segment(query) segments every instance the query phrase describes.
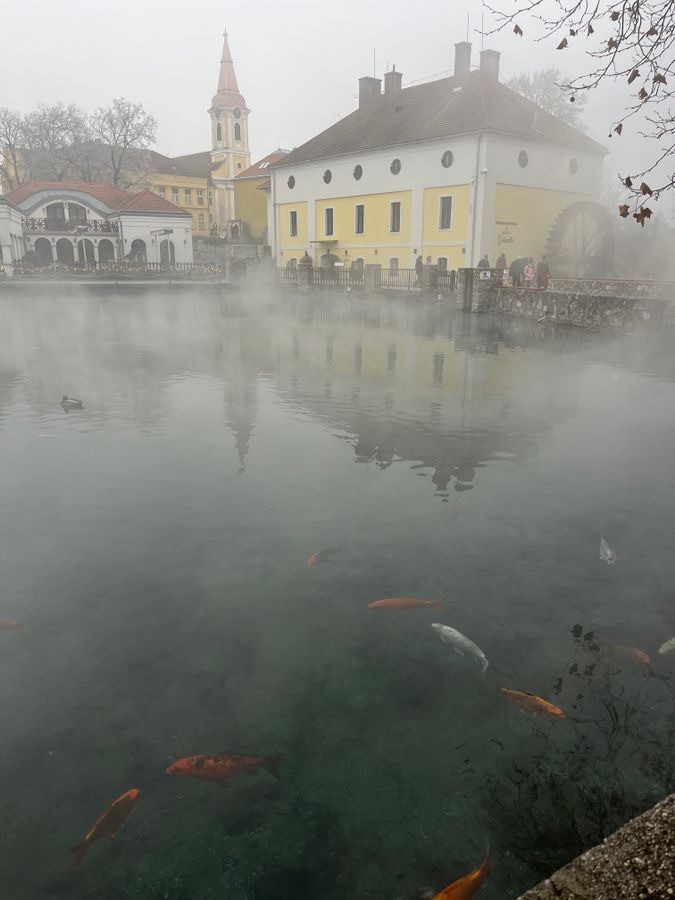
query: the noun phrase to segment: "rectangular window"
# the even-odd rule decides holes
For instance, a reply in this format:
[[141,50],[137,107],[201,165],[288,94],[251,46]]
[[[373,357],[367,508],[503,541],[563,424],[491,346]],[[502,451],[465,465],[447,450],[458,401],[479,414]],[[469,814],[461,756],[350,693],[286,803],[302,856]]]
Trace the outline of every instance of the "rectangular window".
[[333,215],[334,211],[333,208],[325,208],[324,234],[327,236],[332,236],[334,231],[334,220]]
[[165,198],[166,194],[166,187],[162,185],[158,187],[158,192],[160,197]]
[[448,257],[438,257],[437,263],[438,265],[438,273],[447,273]]
[[401,226],[401,201],[395,201],[390,203],[390,233],[399,233]]
[[440,196],[439,219],[439,229],[444,230],[451,229],[452,213],[452,196]]
[[362,204],[357,204],[355,207],[355,234],[364,234],[365,230],[365,206]]
[[185,189],[184,193],[185,195],[185,201],[186,205],[190,205],[192,202],[192,193],[191,189]]
[[179,192],[178,188],[172,188],[172,200],[174,204],[178,204],[179,200]]
[[200,213],[198,217],[198,229],[200,230],[204,230],[205,226],[205,218],[203,213]]
[[399,258],[389,258],[389,272],[398,272],[399,268]]
[[197,197],[197,204],[201,206],[204,205],[204,191],[201,189],[197,189],[196,195]]
[[293,210],[289,212],[289,233],[291,237],[297,237],[298,231],[297,211]]

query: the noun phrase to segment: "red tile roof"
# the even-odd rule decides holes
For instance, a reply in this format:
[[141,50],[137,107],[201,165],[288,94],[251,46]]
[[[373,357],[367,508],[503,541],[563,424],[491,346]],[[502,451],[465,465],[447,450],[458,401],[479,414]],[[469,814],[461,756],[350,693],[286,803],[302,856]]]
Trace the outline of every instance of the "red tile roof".
[[235,177],[240,179],[243,178],[257,177],[269,175],[268,168],[283,159],[290,151],[281,149],[277,149],[249,167]]
[[189,212],[177,206],[156,194],[150,190],[146,189],[134,195],[128,195],[128,199],[115,208],[114,213],[129,212],[168,213],[175,215],[192,216]]
[[132,195],[115,185],[107,184],[71,183],[43,181],[31,181],[8,193],[5,197],[12,203],[19,204],[40,191],[49,190],[77,191],[88,194],[110,208],[114,208],[127,201]]

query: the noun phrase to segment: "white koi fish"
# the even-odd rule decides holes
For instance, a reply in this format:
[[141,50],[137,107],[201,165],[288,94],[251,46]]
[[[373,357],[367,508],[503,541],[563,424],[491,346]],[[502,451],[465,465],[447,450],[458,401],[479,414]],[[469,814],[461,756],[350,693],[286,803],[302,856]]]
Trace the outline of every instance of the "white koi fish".
[[599,558],[610,566],[614,566],[617,560],[617,556],[601,534]]
[[675,637],[662,644],[658,651],[659,655],[664,655],[671,652],[675,650]]
[[442,641],[450,645],[456,653],[462,656],[467,654],[475,659],[481,666],[483,676],[488,667],[489,663],[483,651],[472,641],[460,632],[449,626],[437,623],[433,623],[431,627],[437,632]]

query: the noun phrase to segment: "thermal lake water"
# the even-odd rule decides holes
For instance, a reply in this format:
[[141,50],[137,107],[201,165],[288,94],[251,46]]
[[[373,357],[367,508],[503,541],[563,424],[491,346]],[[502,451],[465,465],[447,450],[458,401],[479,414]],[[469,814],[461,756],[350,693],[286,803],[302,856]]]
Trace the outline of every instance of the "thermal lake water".
[[[217,900],[412,900],[435,893],[479,865],[490,843],[493,872],[478,896],[490,900],[510,899],[673,789],[675,654],[659,656],[658,646],[675,635],[675,358],[671,342],[659,335],[593,336],[513,320],[454,315],[437,307],[330,296],[285,298],[151,292],[70,296],[7,290],[0,295],[0,572],[0,619],[18,620],[24,628],[0,631],[0,883],[3,900]],[[167,775],[164,770],[182,756],[223,753],[284,754],[278,781],[266,772],[239,775],[229,786]],[[94,845],[79,868],[72,868],[70,850],[119,794],[138,788],[141,801],[116,838]],[[490,663],[484,678],[475,660],[457,655],[430,626],[447,623],[477,643]],[[532,692],[563,708],[567,718],[535,717],[509,701],[500,688]],[[444,600],[444,609],[370,610],[367,604],[389,596]],[[601,532],[619,558],[611,568],[598,557]],[[65,413],[59,404],[62,394],[83,398],[85,410]],[[308,556],[327,547],[341,548],[308,569]],[[653,664],[641,663],[626,647],[649,653]]]

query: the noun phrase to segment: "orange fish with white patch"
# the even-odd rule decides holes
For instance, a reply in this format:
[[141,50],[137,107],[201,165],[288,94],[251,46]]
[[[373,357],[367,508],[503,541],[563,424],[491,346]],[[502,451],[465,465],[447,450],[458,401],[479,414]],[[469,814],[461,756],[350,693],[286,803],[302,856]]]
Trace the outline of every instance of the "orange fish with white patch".
[[549,716],[560,719],[565,718],[565,713],[561,708],[539,696],[528,692],[501,688],[501,692],[510,700],[527,712],[532,713],[536,715]]
[[337,553],[343,548],[339,547],[328,547],[317,551],[307,558],[306,562],[307,568],[311,569],[317,562]]
[[648,654],[638,648],[628,646],[614,645],[612,649],[615,655],[621,657],[628,659],[634,662],[648,666],[651,666],[652,661]]
[[23,626],[19,623],[13,620],[0,619],[0,630],[13,630],[22,628]]
[[137,789],[131,789],[119,797],[111,804],[94,824],[81,843],[72,848],[72,852],[76,854],[73,865],[77,866],[81,863],[88,850],[94,843],[107,837],[114,839],[121,827],[132,812],[138,801],[140,793]]
[[443,609],[443,603],[440,601],[433,601],[415,598],[399,597],[397,598],[387,598],[375,601],[368,604],[368,609],[380,609],[407,610],[415,608],[425,607],[439,609]]
[[174,763],[166,769],[166,774],[217,782],[225,782],[241,773],[252,773],[261,768],[265,769],[278,779],[278,768],[284,757],[280,755],[274,755],[265,757],[246,754],[238,754],[222,753],[215,756],[199,755],[182,758]]
[[490,873],[491,867],[491,862],[490,853],[488,849],[485,859],[480,867],[455,881],[439,893],[434,896],[433,900],[468,900],[476,894]]

